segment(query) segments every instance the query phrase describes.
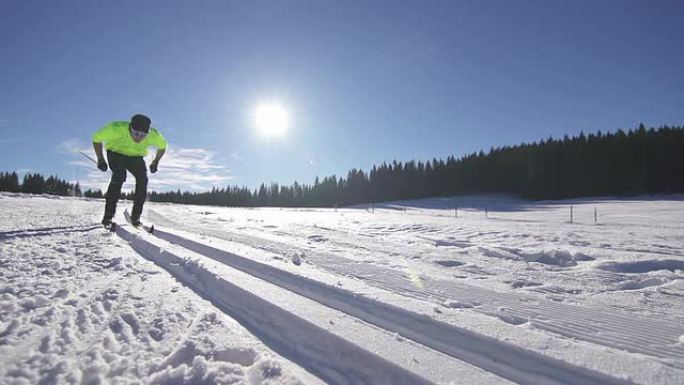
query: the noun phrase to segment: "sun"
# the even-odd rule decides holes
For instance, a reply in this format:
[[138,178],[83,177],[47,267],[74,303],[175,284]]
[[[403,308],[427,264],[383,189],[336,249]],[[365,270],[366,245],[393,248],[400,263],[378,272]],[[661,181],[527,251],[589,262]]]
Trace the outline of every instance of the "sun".
[[261,135],[268,137],[282,137],[287,133],[289,126],[289,114],[286,108],[281,103],[269,101],[271,102],[263,102],[257,105],[254,115],[255,117],[255,126]]

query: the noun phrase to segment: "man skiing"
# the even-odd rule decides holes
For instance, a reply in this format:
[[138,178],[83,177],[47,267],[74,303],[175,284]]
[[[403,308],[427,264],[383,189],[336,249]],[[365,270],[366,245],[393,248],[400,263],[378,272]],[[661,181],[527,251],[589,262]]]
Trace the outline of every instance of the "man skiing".
[[146,198],[148,181],[146,164],[143,158],[148,154],[148,146],[153,146],[157,148],[156,156],[149,166],[150,173],[155,173],[158,168],[158,163],[166,151],[167,143],[163,136],[154,128],[150,128],[151,122],[150,118],[144,115],[137,114],[132,117],[130,122],[124,121],[115,121],[108,124],[93,135],[93,145],[97,160],[97,167],[104,172],[107,171],[108,165],[103,156],[103,141],[107,152],[107,157],[112,174],[106,197],[105,213],[101,223],[106,227],[110,227],[123,184],[126,179],[126,171],[130,172],[136,179],[136,186],[131,217],[131,221],[134,226],[139,226],[143,205]]

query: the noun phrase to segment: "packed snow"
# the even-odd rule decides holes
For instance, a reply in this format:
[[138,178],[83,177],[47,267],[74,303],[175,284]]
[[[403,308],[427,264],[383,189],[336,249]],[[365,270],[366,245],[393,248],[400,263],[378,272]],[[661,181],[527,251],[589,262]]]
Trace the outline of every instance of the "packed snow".
[[127,203],[120,203],[117,232],[107,232],[99,224],[105,202],[97,200],[0,193],[0,384],[317,384],[321,383],[616,384],[681,384],[684,375],[684,196],[672,196],[532,202],[501,196],[439,198],[332,209],[276,208],[230,208],[147,203],[142,222],[156,225],[153,234],[129,226],[122,215]]

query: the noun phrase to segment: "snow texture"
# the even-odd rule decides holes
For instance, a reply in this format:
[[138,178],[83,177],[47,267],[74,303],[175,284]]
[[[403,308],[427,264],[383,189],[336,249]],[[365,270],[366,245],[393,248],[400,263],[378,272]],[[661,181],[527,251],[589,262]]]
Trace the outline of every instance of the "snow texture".
[[[116,233],[107,232],[97,224],[104,203],[100,200],[0,194],[0,383],[17,384],[139,384],[261,384],[372,383],[679,384],[684,376],[684,205],[681,196],[530,202],[498,196],[442,198],[339,209],[240,209],[148,203],[143,222],[155,223],[154,235],[126,225],[122,215]],[[573,222],[569,220],[570,205],[574,205]]]

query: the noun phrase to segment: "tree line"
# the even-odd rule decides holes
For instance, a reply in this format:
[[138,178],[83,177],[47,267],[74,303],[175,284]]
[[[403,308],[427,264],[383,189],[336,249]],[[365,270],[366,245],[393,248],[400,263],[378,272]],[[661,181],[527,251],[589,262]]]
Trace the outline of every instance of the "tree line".
[[81,196],[82,192],[79,183],[71,183],[61,179],[56,176],[50,176],[46,179],[41,174],[35,173],[29,173],[25,174],[20,184],[17,172],[0,172],[0,191],[11,192],[19,192],[37,194],[43,194],[63,196]]
[[[316,178],[312,185],[294,183],[288,186],[273,183],[269,185],[263,184],[255,191],[245,187],[231,186],[200,192],[177,191],[161,192],[152,191],[148,194],[150,201],[227,206],[333,207],[364,203],[481,193],[504,193],[531,199],[559,199],[590,196],[625,195],[684,192],[684,127],[664,127],[647,129],[643,124],[634,130],[592,134],[558,139],[550,138],[532,143],[492,148],[486,153],[482,151],[457,158],[451,155],[446,159],[384,163],[367,171],[352,168],[345,177],[329,176],[322,179]],[[52,193],[59,191],[58,195],[71,195],[67,191],[81,192],[77,182],[69,191],[69,184],[54,177],[44,180],[39,174],[27,174],[20,186],[16,173],[1,173],[0,178],[0,191],[19,191],[37,193]],[[88,190],[82,195],[97,198],[104,196],[100,190]]]
[[149,195],[151,201],[228,206],[267,206],[330,207],[363,203],[480,193],[505,193],[531,199],[559,199],[589,196],[625,195],[684,192],[684,127],[664,127],[647,129],[642,123],[637,129],[612,133],[581,134],[572,138],[548,139],[532,143],[492,148],[486,153],[482,151],[457,158],[453,156],[424,162],[416,161],[384,163],[367,171],[351,169],[345,178],[338,178],[334,175],[316,180],[313,185],[302,185],[296,182],[289,186],[281,186],[275,183],[268,185],[263,184],[255,191],[235,186],[201,192],[154,192]]

